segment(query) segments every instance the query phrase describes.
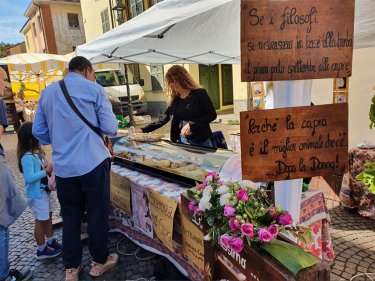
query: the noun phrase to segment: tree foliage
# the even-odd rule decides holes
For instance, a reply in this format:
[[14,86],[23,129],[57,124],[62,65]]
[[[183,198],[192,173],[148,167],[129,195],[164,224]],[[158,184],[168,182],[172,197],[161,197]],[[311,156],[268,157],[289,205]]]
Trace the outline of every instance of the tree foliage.
[[9,55],[9,48],[15,45],[15,44],[8,43],[2,42],[0,42],[0,57],[5,57]]

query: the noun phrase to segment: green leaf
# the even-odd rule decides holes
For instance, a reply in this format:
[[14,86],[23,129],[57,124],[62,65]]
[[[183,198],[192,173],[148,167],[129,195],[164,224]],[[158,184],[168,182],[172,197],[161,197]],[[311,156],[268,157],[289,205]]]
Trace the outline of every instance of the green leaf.
[[307,253],[299,247],[293,245],[286,242],[275,239],[270,242],[261,244],[261,248],[265,250],[275,258],[282,264],[290,271],[295,275],[302,269],[312,266],[317,263],[317,260],[311,255]]

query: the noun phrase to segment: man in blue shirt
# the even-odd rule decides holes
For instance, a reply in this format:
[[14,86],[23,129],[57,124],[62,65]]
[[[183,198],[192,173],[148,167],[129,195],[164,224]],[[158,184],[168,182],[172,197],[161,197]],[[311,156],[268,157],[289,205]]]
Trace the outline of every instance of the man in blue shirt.
[[[7,280],[28,280],[32,275],[32,271],[28,270],[22,273],[16,270],[9,268],[9,233],[8,228],[22,213],[26,207],[26,202],[20,194],[20,192],[14,181],[13,176],[9,167],[5,162],[4,151],[0,142],[0,194],[1,192],[0,201],[0,281]],[[4,90],[9,87],[7,75],[4,69],[0,66],[0,140],[4,130],[8,125],[6,117],[6,106],[1,98],[4,94]]]
[[[103,141],[93,130],[84,123],[71,107],[67,101],[58,82],[50,85],[42,93],[35,116],[33,127],[33,135],[44,145],[52,144],[52,158],[56,177],[57,193],[61,208],[63,223],[63,263],[66,269],[66,280],[78,280],[78,273],[81,268],[82,254],[82,248],[80,237],[81,217],[87,207],[89,243],[89,250],[93,260],[93,266],[90,272],[91,276],[99,276],[117,263],[119,257],[115,254],[109,254],[108,245],[108,232],[110,197],[110,154]],[[117,135],[118,122],[112,111],[111,105],[103,88],[95,82],[94,71],[91,64],[86,58],[77,56],[69,62],[69,73],[64,79],[68,93],[81,114],[95,127],[99,128],[102,133],[111,136]]]

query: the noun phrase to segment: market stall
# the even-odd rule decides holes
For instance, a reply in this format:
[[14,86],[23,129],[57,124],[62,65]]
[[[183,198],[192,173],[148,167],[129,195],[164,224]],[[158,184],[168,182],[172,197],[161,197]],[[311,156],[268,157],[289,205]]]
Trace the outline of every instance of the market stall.
[[[205,229],[200,227],[203,223],[202,218],[194,217],[188,213],[186,194],[187,189],[202,181],[207,173],[219,171],[226,162],[237,155],[232,151],[201,148],[175,144],[164,140],[153,142],[141,142],[131,141],[126,138],[122,138],[114,144],[115,163],[112,167],[111,178],[111,198],[114,205],[111,214],[111,221],[112,231],[119,231],[140,246],[150,251],[166,257],[186,276],[193,280],[201,280],[215,274],[220,275],[223,270],[219,265],[215,270],[215,262],[221,254],[214,255],[220,250],[214,250],[212,242],[203,239]],[[319,223],[325,216],[324,199],[320,191],[304,195],[302,208],[304,216],[301,223],[309,224]],[[265,258],[270,267],[275,268],[282,273],[272,273],[280,276],[280,280],[287,280],[295,277],[286,269],[270,256],[258,252],[260,262]],[[320,276],[327,276],[327,267],[318,262],[315,273],[320,272]],[[306,280],[306,273],[300,273],[300,280]],[[234,263],[230,272],[238,270]],[[312,274],[310,280],[317,280],[316,275]],[[261,277],[267,276],[255,271],[253,272]],[[322,257],[322,250],[316,255]],[[208,263],[212,269],[207,269]],[[314,207],[311,201],[316,202]],[[321,232],[314,235],[320,236]]]
[[[241,54],[241,74],[244,81],[300,80],[275,82],[275,108],[302,106],[310,106],[312,81],[308,79],[350,76],[353,42],[353,36],[357,47],[372,46],[374,42],[366,41],[373,35],[365,18],[371,15],[356,14],[356,32],[353,31],[354,13],[354,2],[323,1],[305,2],[295,1],[305,14],[310,13],[309,22],[310,28],[302,25],[308,22],[295,22],[291,19],[296,13],[290,11],[286,1],[249,1],[227,0],[187,1],[166,0],[154,6],[142,14],[96,39],[76,49],[78,54],[85,56],[95,63],[107,62],[159,64],[176,63],[198,63],[211,65],[221,63],[239,63]],[[301,203],[301,177],[308,176],[310,171],[314,169],[314,175],[322,174],[319,170],[330,169],[334,172],[345,170],[345,157],[343,153],[347,146],[347,119],[331,117],[334,108],[322,107],[310,110],[305,107],[295,112],[295,119],[289,124],[290,120],[285,110],[266,112],[262,120],[257,120],[254,112],[245,112],[241,117],[241,146],[247,145],[245,155],[242,151],[242,173],[244,177],[258,181],[276,180],[276,203],[280,203],[291,213],[295,222],[299,222],[300,210],[307,211]],[[179,180],[191,172],[195,181],[202,177],[202,165],[188,167],[196,160],[190,159],[182,166],[171,166],[177,161],[163,158],[164,148],[154,153],[149,157],[131,148],[119,155],[123,164],[135,163],[130,170],[152,166],[151,175],[158,177],[162,176],[156,169],[179,175]],[[288,275],[284,268],[268,258],[259,255],[249,247],[244,247],[245,257],[232,252],[234,261],[239,265],[227,270],[239,271],[238,280],[264,278],[264,269],[277,269],[273,276],[277,276],[277,280],[298,279],[295,275]],[[302,138],[308,137],[326,137],[329,145],[334,142],[332,151],[313,151],[316,147],[308,147],[309,140],[305,140],[306,146],[303,157],[298,158],[298,152],[291,158],[293,163],[283,166],[289,158],[281,154],[290,153],[283,145],[268,147],[270,136],[276,141],[288,141],[288,131],[294,137],[292,141],[302,145]],[[184,254],[195,260],[205,274],[212,272],[208,253],[198,255],[206,245],[203,239],[205,233],[202,229],[193,237],[201,237],[196,248],[185,249]],[[295,124],[299,125],[298,129],[306,129],[306,122],[310,115],[317,116],[324,111],[333,122],[323,131],[316,134],[307,130],[300,136],[301,130],[295,130]],[[260,159],[262,155],[274,155],[274,157],[262,159],[263,163],[271,165],[279,163],[279,169],[273,172],[260,166],[261,161],[250,158],[257,154]],[[310,280],[329,279],[328,275],[324,268],[319,268],[310,274]],[[326,158],[323,169],[305,165],[305,161],[313,160],[321,156]],[[332,33],[346,36],[342,47],[342,38],[336,38],[324,44],[318,40]],[[241,271],[241,267],[246,267],[246,259],[253,259],[258,258],[254,271]],[[363,11],[363,5],[372,5],[358,0],[356,11]],[[200,217],[192,217],[189,222],[196,220],[196,227],[201,228]],[[312,20],[317,10],[323,15],[318,20]],[[341,131],[334,131],[333,141],[329,130],[337,126]],[[255,134],[262,142],[252,144],[252,138]],[[169,250],[173,244],[169,241],[162,241]],[[345,105],[341,108],[343,117],[348,114]],[[324,115],[322,127],[327,127],[327,120]],[[336,141],[341,133],[343,140],[336,145]],[[321,63],[322,55],[328,59]],[[310,34],[312,24],[315,32]],[[273,13],[282,13],[277,18]],[[322,211],[319,221],[325,215]],[[240,23],[240,13],[244,20]],[[252,124],[249,120],[255,120],[256,124]],[[283,21],[275,24],[276,19]],[[235,232],[231,239],[238,236]],[[219,277],[227,276],[222,272]],[[249,164],[255,164],[251,170]],[[305,58],[312,59],[305,63]],[[160,223],[157,217],[154,222]],[[329,67],[330,63],[336,67]],[[273,120],[271,124],[266,120]],[[342,119],[342,123],[336,121]]]

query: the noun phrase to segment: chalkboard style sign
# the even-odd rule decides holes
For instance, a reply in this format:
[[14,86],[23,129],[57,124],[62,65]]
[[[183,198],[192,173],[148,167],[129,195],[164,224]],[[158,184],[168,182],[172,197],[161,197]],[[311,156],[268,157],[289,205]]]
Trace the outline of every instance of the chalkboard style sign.
[[354,26],[354,11],[355,1],[351,0],[286,0],[282,1],[264,0],[241,0],[241,67],[242,81],[265,81],[309,79],[343,77],[351,76]]
[[348,103],[276,109],[270,110],[241,112],[240,118],[242,177],[256,182],[284,180],[316,176],[335,175],[342,175],[347,169],[348,147]]

